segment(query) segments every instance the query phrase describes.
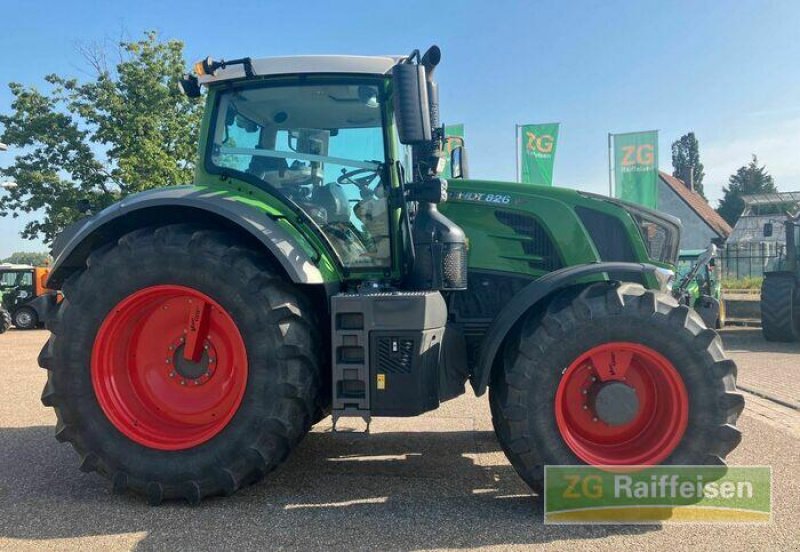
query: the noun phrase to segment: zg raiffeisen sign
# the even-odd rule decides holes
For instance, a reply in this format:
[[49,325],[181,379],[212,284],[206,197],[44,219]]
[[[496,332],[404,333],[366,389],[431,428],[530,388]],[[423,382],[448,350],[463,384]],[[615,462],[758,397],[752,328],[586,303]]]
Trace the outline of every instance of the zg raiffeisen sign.
[[544,523],[575,524],[628,524],[665,522],[722,523],[740,522],[763,523],[771,521],[772,488],[770,467],[761,466],[545,466]]

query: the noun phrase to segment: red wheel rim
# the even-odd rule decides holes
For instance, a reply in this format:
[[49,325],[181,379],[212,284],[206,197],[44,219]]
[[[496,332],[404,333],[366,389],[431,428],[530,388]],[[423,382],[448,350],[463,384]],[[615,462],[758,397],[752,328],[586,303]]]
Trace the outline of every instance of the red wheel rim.
[[[592,348],[573,362],[564,372],[556,393],[555,410],[557,426],[564,440],[573,452],[584,462],[595,465],[647,465],[658,464],[667,458],[680,443],[688,422],[688,395],[682,378],[670,361],[652,349],[639,344],[623,342],[611,342]],[[632,411],[630,420],[617,424],[605,422],[598,413],[598,406],[592,402],[603,387],[613,384],[619,388],[619,383],[627,385],[626,394],[633,390],[637,407]]]
[[100,406],[113,425],[130,439],[146,447],[163,450],[182,450],[202,444],[216,435],[226,427],[240,406],[246,386],[248,372],[246,348],[235,322],[219,304],[206,295],[193,289],[175,285],[159,285],[142,289],[127,297],[111,310],[98,331],[92,353],[91,371],[93,387]]

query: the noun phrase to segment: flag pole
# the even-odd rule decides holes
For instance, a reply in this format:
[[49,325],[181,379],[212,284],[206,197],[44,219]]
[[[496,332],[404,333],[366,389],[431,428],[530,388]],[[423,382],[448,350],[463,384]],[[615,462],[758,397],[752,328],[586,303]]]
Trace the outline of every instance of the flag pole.
[[608,152],[609,174],[609,197],[614,197],[613,185],[612,170],[612,134],[608,132]]
[[515,155],[516,167],[516,182],[519,183],[520,181],[520,125],[516,124],[515,127],[515,135],[516,151]]

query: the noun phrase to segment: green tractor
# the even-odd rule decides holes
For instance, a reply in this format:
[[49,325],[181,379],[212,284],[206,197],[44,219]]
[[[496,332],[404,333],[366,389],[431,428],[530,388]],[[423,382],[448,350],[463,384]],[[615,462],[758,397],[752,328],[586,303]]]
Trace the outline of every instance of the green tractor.
[[[788,215],[783,223],[785,234],[786,252],[777,259],[775,263],[765,275],[761,290],[761,310],[762,332],[767,341],[785,342],[800,341],[800,213],[794,216]],[[765,237],[773,233],[773,224],[768,222],[765,226]]]
[[672,293],[681,303],[689,306],[699,313],[706,326],[720,329],[724,326],[726,313],[725,305],[721,290],[721,284],[716,267],[716,258],[717,250],[715,245],[711,244],[706,250],[680,250],[677,267],[677,279]]
[[194,184],[148,191],[128,198],[64,230],[54,244],[54,267],[47,283],[65,296],[47,328],[53,333],[38,359],[49,375],[41,400],[57,412],[56,437],[77,449],[82,471],[97,471],[111,481],[114,491],[141,493],[153,504],[180,497],[194,503],[209,495],[229,494],[257,481],[282,463],[316,422],[332,414],[334,430],[341,419],[389,416],[416,416],[464,393],[467,382],[477,396],[487,393],[498,440],[517,472],[534,490],[541,487],[545,465],[721,464],[742,437],[735,423],[745,403],[735,386],[736,365],[725,356],[718,334],[670,295],[681,227],[676,219],[624,202],[571,190],[465,179],[463,143],[452,148],[450,183],[441,179],[446,138],[439,120],[438,86],[433,77],[441,52],[435,47],[403,57],[313,56],[200,62],[182,83],[183,92],[195,97],[208,88]]

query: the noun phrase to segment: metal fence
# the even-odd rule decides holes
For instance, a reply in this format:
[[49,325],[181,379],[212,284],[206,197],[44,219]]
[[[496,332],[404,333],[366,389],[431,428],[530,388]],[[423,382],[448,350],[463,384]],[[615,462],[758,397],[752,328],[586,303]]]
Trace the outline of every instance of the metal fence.
[[749,277],[763,277],[765,271],[770,270],[775,261],[785,253],[785,244],[773,242],[763,242],[759,243],[738,243],[728,244],[719,251],[719,260],[721,279],[739,279]]

